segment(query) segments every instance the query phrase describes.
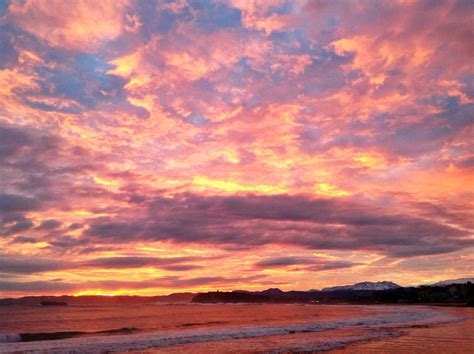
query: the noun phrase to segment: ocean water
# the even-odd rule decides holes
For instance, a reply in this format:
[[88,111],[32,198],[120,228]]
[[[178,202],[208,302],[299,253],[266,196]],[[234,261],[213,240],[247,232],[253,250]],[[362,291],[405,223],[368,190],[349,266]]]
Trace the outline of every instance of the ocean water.
[[336,349],[371,340],[393,339],[404,336],[410,329],[436,326],[469,320],[472,314],[425,306],[381,306],[285,304],[158,304],[154,305],[45,307],[35,306],[0,306],[0,352],[77,352],[97,353],[104,352],[148,351],[173,352],[306,352]]

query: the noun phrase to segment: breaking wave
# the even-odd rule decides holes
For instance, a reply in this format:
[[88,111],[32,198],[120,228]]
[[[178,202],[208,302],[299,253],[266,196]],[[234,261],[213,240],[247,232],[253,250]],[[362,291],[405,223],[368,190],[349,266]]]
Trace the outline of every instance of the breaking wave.
[[[316,349],[325,350],[344,346],[352,342],[401,335],[400,329],[462,321],[464,317],[456,316],[429,308],[402,307],[384,306],[381,313],[371,316],[312,323],[260,326],[233,328],[205,329],[185,329],[168,331],[141,333],[134,333],[130,328],[98,332],[83,332],[79,335],[60,340],[52,340],[48,338],[33,342],[19,342],[18,338],[23,339],[21,334],[0,335],[4,343],[0,343],[0,352],[19,351],[58,352],[85,352],[92,353],[140,350],[185,344],[201,343],[226,340],[264,337],[298,333],[319,332],[330,330],[357,328],[364,328],[373,329],[369,334],[356,339],[352,338],[334,342],[330,338]],[[131,333],[126,335],[119,335],[124,333]],[[104,334],[117,334],[112,336]]]
[[65,339],[77,337],[93,336],[108,335],[129,334],[137,332],[139,330],[136,328],[128,328],[123,328],[91,332],[81,331],[71,331],[35,333],[26,333],[4,334],[0,334],[0,343],[24,342],[45,341]]

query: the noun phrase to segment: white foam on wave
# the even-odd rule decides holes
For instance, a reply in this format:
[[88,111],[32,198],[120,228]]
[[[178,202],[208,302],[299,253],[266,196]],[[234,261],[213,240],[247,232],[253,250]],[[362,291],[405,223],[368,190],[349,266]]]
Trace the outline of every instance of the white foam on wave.
[[[155,332],[125,335],[109,336],[102,336],[61,340],[18,343],[0,343],[0,352],[10,352],[19,351],[56,353],[71,352],[83,352],[92,353],[137,350],[169,346],[227,340],[283,335],[293,333],[318,332],[330,330],[349,328],[368,328],[379,329],[370,336],[376,338],[394,334],[386,330],[390,328],[410,327],[416,325],[430,325],[460,321],[464,319],[458,316],[451,315],[431,308],[390,306],[375,306],[380,313],[363,317],[351,318],[325,322],[251,327],[208,329],[184,330],[163,332]],[[326,346],[341,345],[341,344],[328,342]]]
[[20,334],[14,334],[16,333],[10,334],[1,334],[0,332],[0,343],[4,343],[17,342],[21,341],[21,339]]

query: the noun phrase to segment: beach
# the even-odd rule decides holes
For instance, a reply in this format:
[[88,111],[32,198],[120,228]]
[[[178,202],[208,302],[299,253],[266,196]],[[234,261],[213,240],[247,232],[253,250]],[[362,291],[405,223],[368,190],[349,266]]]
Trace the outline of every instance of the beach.
[[191,344],[158,349],[148,349],[147,353],[163,353],[174,354],[186,352],[199,352],[211,354],[224,353],[309,353],[328,352],[336,354],[355,353],[384,353],[388,354],[431,353],[448,353],[469,354],[474,353],[474,308],[456,308],[445,307],[441,309],[459,318],[466,318],[465,320],[427,326],[423,325],[412,328],[403,327],[397,330],[374,332],[371,339],[370,329],[360,328],[353,328],[349,330],[329,330],[322,333],[304,333],[264,338],[227,341],[197,345]]
[[[468,354],[472,344],[473,312],[472,308],[452,308],[428,306],[372,305],[253,304],[159,304],[153,305],[125,306],[72,306],[59,309],[35,307],[1,307],[0,327],[4,335],[14,336],[22,333],[72,331],[80,332],[76,337],[57,340],[47,340],[23,342],[18,340],[0,343],[0,352],[42,351],[47,352],[162,352],[166,353],[193,352],[219,353],[224,352],[305,352],[335,350],[345,350],[351,352],[377,351],[404,343],[408,352],[417,348],[425,337],[430,338],[436,348],[445,348],[450,353],[452,348]],[[134,329],[128,334],[112,331],[124,328]],[[435,335],[444,326],[450,330],[443,332],[445,337]]]
[[455,315],[468,317],[463,321],[438,325],[430,327],[414,328],[407,329],[404,335],[396,338],[377,340],[352,344],[342,349],[332,351],[336,353],[397,353],[397,354],[418,352],[419,353],[474,353],[474,308],[450,308],[444,307],[443,310]]

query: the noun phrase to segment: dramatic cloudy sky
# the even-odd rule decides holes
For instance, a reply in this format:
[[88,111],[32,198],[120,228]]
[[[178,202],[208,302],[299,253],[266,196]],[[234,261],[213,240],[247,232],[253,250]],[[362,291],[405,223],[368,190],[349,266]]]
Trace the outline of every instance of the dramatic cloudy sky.
[[121,293],[162,294],[174,291],[247,288],[310,289],[365,280],[391,280],[403,285],[426,283],[474,274],[474,189],[473,124],[474,80],[473,1],[220,1],[109,1],[1,0],[0,5],[0,214],[0,296],[46,293],[103,294]]

